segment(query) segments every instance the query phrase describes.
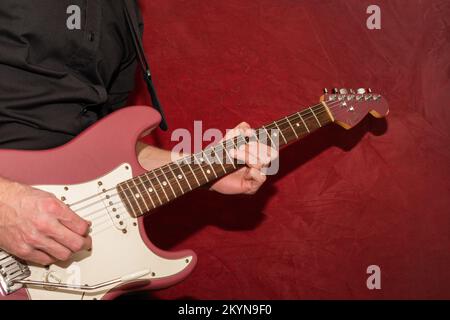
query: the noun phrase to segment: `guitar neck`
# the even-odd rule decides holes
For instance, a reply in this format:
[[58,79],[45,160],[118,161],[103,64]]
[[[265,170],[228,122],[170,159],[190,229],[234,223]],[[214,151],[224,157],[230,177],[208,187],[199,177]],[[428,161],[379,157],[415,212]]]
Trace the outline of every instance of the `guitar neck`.
[[[200,152],[170,163],[162,167],[155,169],[144,174],[123,182],[117,185],[117,190],[128,211],[135,216],[140,216],[177,198],[191,191],[214,181],[244,166],[230,156],[230,151],[248,143],[249,139],[242,136],[238,136],[208,148]],[[326,105],[321,103],[312,107],[275,121],[256,130],[255,136],[251,138],[267,145],[278,148],[300,139],[334,121]]]

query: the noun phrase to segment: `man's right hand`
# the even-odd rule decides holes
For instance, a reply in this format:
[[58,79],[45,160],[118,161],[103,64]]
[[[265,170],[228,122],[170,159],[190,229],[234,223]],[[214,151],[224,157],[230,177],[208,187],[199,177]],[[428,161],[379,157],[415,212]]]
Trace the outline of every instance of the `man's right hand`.
[[24,260],[42,265],[48,265],[57,261],[66,261],[75,253],[82,250],[91,249],[92,239],[87,235],[90,224],[72,211],[64,204],[49,193],[16,183],[0,180],[0,247],[9,253]]

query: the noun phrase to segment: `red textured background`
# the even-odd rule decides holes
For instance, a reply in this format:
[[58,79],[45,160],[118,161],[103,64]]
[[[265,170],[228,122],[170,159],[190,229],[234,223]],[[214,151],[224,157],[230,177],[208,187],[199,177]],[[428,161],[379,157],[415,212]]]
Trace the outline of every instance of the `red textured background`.
[[[199,254],[199,263],[193,274],[178,286],[149,294],[151,298],[235,299],[378,298],[450,298],[450,107],[450,1],[373,0],[303,0],[178,0],[148,1],[141,1],[146,25],[145,44],[152,66],[157,87],[169,119],[171,130],[182,127],[192,129],[194,120],[202,120],[205,128],[229,129],[244,120],[258,126],[317,102],[323,87],[370,87],[384,94],[390,103],[391,113],[386,121],[368,118],[350,132],[332,125],[281,152],[281,173],[270,179],[262,191],[253,197],[229,197],[203,191],[186,196],[147,219],[149,233],[155,245],[168,250],[191,248]],[[380,5],[382,12],[382,30],[372,32],[366,28],[366,8],[371,4]],[[366,287],[366,268],[373,264],[380,265],[382,273],[382,291],[369,291]],[[167,148],[173,146],[169,132],[156,134],[157,145]],[[142,102],[146,93],[141,82],[133,102]]]

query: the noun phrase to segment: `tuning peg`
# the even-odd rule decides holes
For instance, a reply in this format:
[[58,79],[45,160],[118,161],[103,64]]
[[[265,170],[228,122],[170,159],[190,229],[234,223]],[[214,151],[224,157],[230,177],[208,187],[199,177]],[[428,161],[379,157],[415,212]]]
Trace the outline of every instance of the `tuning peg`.
[[344,88],[341,88],[339,91],[340,94],[344,95],[348,94],[348,90]]
[[354,89],[350,89],[350,93],[352,94],[356,94],[355,93]]
[[368,88],[368,93],[372,93],[372,89],[370,88]]
[[367,91],[363,88],[359,88],[358,90],[357,88],[357,94],[365,94],[366,92]]
[[323,89],[324,94],[328,94],[328,89],[326,88]]
[[337,88],[334,88],[333,91],[334,94],[338,94],[339,92]]

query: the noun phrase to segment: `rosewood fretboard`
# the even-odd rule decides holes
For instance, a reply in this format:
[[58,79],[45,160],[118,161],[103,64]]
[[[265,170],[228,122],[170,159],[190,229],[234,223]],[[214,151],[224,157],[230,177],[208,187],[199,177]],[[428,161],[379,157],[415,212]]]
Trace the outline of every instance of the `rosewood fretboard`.
[[[223,141],[213,147],[207,148],[201,152],[178,160],[121,183],[117,185],[117,190],[128,211],[135,216],[140,216],[181,196],[188,192],[214,181],[242,167],[243,166],[230,156],[230,151],[248,143],[249,139],[241,136]],[[268,145],[276,144],[281,147],[289,143],[302,138],[316,130],[332,122],[331,117],[326,106],[322,103],[271,123],[256,130],[256,134],[254,138]]]

